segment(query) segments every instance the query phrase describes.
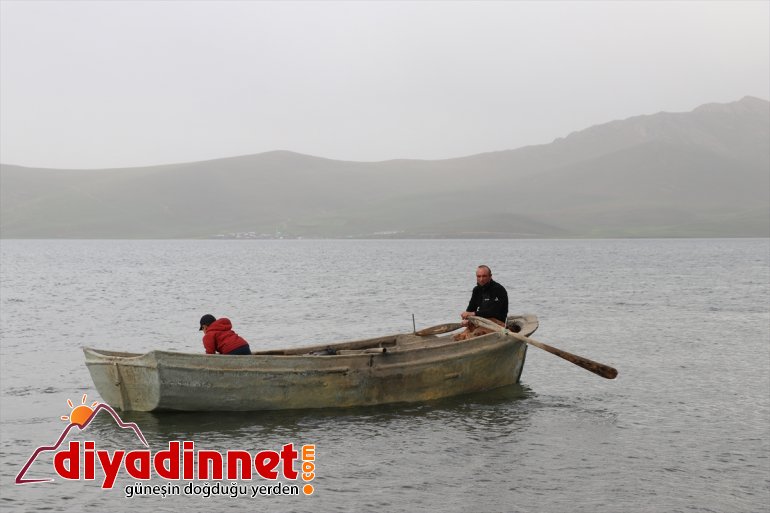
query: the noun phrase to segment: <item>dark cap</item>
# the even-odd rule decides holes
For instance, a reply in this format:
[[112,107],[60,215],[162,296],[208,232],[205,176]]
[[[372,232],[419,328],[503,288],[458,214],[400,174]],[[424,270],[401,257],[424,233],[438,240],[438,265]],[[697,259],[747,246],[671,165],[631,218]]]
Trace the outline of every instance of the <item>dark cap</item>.
[[205,324],[207,326],[213,323],[216,319],[213,315],[209,314],[208,314],[201,316],[200,323],[200,327],[199,331],[202,331]]

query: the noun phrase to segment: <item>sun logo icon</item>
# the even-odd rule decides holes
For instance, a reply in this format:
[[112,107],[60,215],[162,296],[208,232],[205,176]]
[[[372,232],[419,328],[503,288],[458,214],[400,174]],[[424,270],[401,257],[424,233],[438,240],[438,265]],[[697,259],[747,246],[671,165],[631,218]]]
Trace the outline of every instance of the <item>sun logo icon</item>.
[[61,420],[68,421],[73,424],[75,424],[82,428],[94,412],[93,408],[99,403],[94,401],[90,406],[86,405],[87,394],[83,394],[81,404],[75,407],[70,399],[67,399],[67,403],[72,410],[71,414],[68,416],[61,416]]

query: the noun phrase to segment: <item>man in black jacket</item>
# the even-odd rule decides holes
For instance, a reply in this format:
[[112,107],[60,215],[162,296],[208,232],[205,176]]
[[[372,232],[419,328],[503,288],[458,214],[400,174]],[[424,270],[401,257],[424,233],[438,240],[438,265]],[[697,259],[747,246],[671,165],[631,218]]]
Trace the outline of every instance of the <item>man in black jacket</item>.
[[473,329],[468,320],[469,317],[476,316],[487,318],[504,328],[508,310],[508,300],[506,288],[493,280],[491,269],[485,265],[480,265],[476,271],[477,286],[473,289],[471,298],[465,312],[461,312],[462,324],[468,328],[454,339],[462,340],[491,332],[482,328]]

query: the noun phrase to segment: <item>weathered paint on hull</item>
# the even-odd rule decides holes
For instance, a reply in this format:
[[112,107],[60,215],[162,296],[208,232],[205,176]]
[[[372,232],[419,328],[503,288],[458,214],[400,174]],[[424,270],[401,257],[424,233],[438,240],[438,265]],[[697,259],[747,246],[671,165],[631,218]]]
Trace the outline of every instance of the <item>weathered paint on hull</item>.
[[349,343],[349,347],[386,346],[385,353],[350,352],[357,353],[323,356],[306,354],[234,356],[208,355],[153,351],[142,355],[85,349],[86,362],[97,390],[108,404],[125,411],[185,410],[190,411],[241,411],[341,407],[424,401],[491,389],[517,383],[523,369],[527,345],[512,338],[495,333],[456,343],[449,337],[419,337],[412,335],[399,335]]

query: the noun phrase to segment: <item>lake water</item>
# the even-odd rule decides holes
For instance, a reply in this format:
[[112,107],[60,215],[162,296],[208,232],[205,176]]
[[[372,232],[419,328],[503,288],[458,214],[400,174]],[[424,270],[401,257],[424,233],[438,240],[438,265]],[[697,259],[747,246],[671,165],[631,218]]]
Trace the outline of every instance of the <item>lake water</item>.
[[[711,240],[278,241],[0,241],[0,369],[1,507],[10,511],[187,511],[576,512],[761,512],[770,504],[770,241],[766,239]],[[512,312],[536,313],[541,321],[535,339],[616,367],[620,377],[610,382],[536,348],[530,347],[520,386],[429,403],[343,410],[199,414],[122,414],[123,420],[137,422],[155,452],[174,440],[194,440],[197,447],[212,449],[277,450],[285,443],[316,445],[314,494],[204,498],[200,495],[126,497],[125,486],[138,482],[121,473],[113,490],[101,490],[97,480],[14,485],[14,479],[36,447],[54,442],[68,423],[60,419],[87,394],[87,402],[100,401],[83,361],[82,346],[139,352],[158,348],[202,352],[198,320],[203,313],[229,317],[254,349],[275,348],[412,331],[412,313],[419,328],[457,320],[470,295],[476,264],[491,265],[495,279],[508,288]],[[99,448],[138,449],[137,440],[105,415],[70,440],[94,440]],[[30,467],[35,477],[53,477],[51,455]]]

